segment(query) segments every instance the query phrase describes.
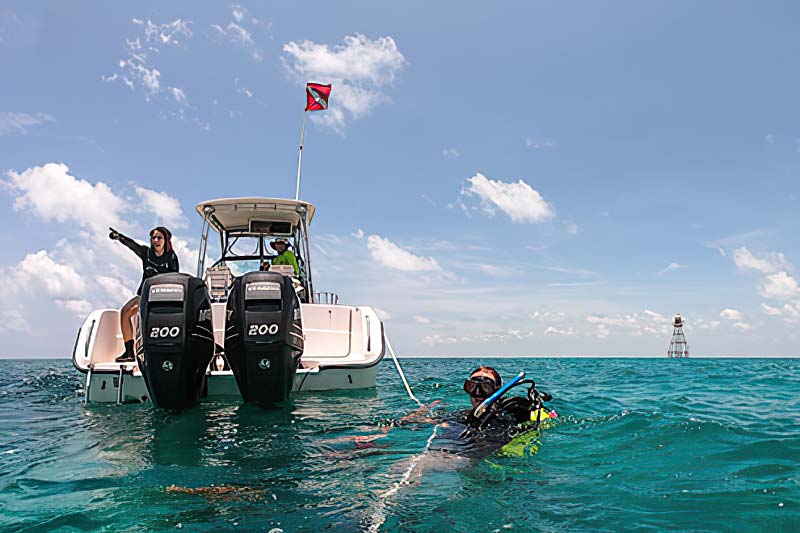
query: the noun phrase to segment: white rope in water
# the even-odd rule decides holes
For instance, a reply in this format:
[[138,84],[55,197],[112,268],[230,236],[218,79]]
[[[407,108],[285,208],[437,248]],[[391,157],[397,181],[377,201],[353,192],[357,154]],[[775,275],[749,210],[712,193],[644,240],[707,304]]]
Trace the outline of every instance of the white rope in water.
[[[385,521],[386,517],[385,508],[387,499],[395,494],[404,486],[408,484],[411,477],[421,459],[430,448],[439,428],[439,424],[436,424],[422,452],[413,457],[410,462],[409,466],[398,481],[389,489],[380,495],[381,510],[374,510],[370,513],[373,519],[369,527],[369,531],[374,532],[378,531]],[[391,344],[388,338],[384,335],[384,340],[407,392],[410,398],[423,408],[427,408],[413,393],[398,360]]]
[[384,334],[384,339],[390,354],[392,357],[397,370],[406,389],[410,398],[416,402],[419,405],[424,408],[426,407],[421,401],[416,398],[412,391],[396,356],[392,346],[388,338]]
[[431,434],[426,443],[424,450],[412,458],[411,462],[399,481],[392,487],[380,495],[380,502],[382,506],[381,512],[373,510],[372,514],[374,520],[369,527],[369,532],[374,532],[378,531],[385,521],[386,517],[385,509],[386,505],[386,500],[398,492],[404,486],[409,484],[411,476],[419,463],[422,457],[428,452],[440,426],[436,423]]

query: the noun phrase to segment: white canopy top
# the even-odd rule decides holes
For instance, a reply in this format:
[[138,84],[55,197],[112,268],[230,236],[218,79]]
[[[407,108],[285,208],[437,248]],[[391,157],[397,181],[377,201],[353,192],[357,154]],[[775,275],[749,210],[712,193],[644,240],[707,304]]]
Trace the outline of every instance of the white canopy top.
[[290,222],[293,229],[300,221],[300,215],[299,210],[306,209],[308,214],[308,222],[310,223],[315,212],[315,206],[307,202],[287,199],[261,198],[226,198],[202,202],[196,206],[197,212],[203,217],[207,208],[213,208],[213,218],[209,218],[210,225],[218,231],[238,229],[247,230],[251,221]]

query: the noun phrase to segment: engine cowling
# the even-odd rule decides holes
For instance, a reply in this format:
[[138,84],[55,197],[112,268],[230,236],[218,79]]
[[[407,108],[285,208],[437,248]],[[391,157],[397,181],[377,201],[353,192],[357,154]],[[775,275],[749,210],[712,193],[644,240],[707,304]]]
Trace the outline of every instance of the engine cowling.
[[236,379],[240,391],[245,401],[262,405],[270,405],[287,399],[291,393],[296,372],[304,346],[300,304],[290,278],[274,272],[250,272],[234,280],[228,300],[228,326],[226,331],[225,352]]
[[211,304],[206,286],[201,279],[186,274],[170,273],[155,276],[145,280],[139,306],[140,320],[136,356],[152,401],[159,407],[170,409],[181,409],[191,407],[198,402],[209,364],[214,355],[214,343],[211,319]]

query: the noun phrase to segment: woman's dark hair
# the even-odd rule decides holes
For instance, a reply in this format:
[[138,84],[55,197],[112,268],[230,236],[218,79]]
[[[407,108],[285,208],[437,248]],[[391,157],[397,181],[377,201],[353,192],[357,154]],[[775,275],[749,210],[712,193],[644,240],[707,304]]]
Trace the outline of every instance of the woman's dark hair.
[[165,251],[172,251],[173,249],[171,240],[172,236],[171,232],[165,227],[161,226],[152,229],[149,234],[151,238],[155,232],[159,232],[164,237],[165,243]]
[[502,385],[502,379],[500,375],[497,370],[492,367],[488,366],[482,366],[477,368],[470,373],[470,377],[471,377],[478,373],[483,372],[491,374],[493,379],[498,388]]

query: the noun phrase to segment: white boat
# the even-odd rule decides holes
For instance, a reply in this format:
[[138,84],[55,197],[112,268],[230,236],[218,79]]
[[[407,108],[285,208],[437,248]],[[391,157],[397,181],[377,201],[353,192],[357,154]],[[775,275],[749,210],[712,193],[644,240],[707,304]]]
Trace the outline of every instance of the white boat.
[[[86,402],[154,402],[165,407],[173,406],[165,398],[177,388],[198,386],[197,392],[187,391],[181,407],[190,406],[195,398],[241,394],[251,401],[265,390],[280,387],[274,376],[281,364],[288,385],[294,392],[368,388],[376,385],[376,369],[386,350],[383,325],[373,307],[340,305],[338,294],[314,291],[308,232],[316,207],[304,201],[266,198],[231,198],[202,202],[195,208],[203,219],[196,278],[181,274],[163,274],[146,280],[139,314],[134,320],[136,335],[136,362],[116,363],[114,359],[124,352],[118,309],[102,309],[91,312],[78,332],[73,352],[73,365],[86,376],[84,393]],[[275,256],[268,251],[270,241],[278,236],[289,240],[298,259],[299,273],[290,265],[268,265]],[[266,303],[275,302],[279,308],[281,300],[250,300],[271,289],[284,301],[284,316],[271,324],[253,322],[253,316],[277,316]],[[205,269],[210,233],[219,237],[220,258]],[[272,382],[258,382],[259,377],[273,373]],[[279,402],[284,396],[280,391],[268,393]],[[196,305],[191,308],[191,295],[195,294]],[[292,316],[292,305],[300,308]],[[196,369],[187,369],[193,364],[202,365]],[[286,288],[282,297],[279,286]]]

